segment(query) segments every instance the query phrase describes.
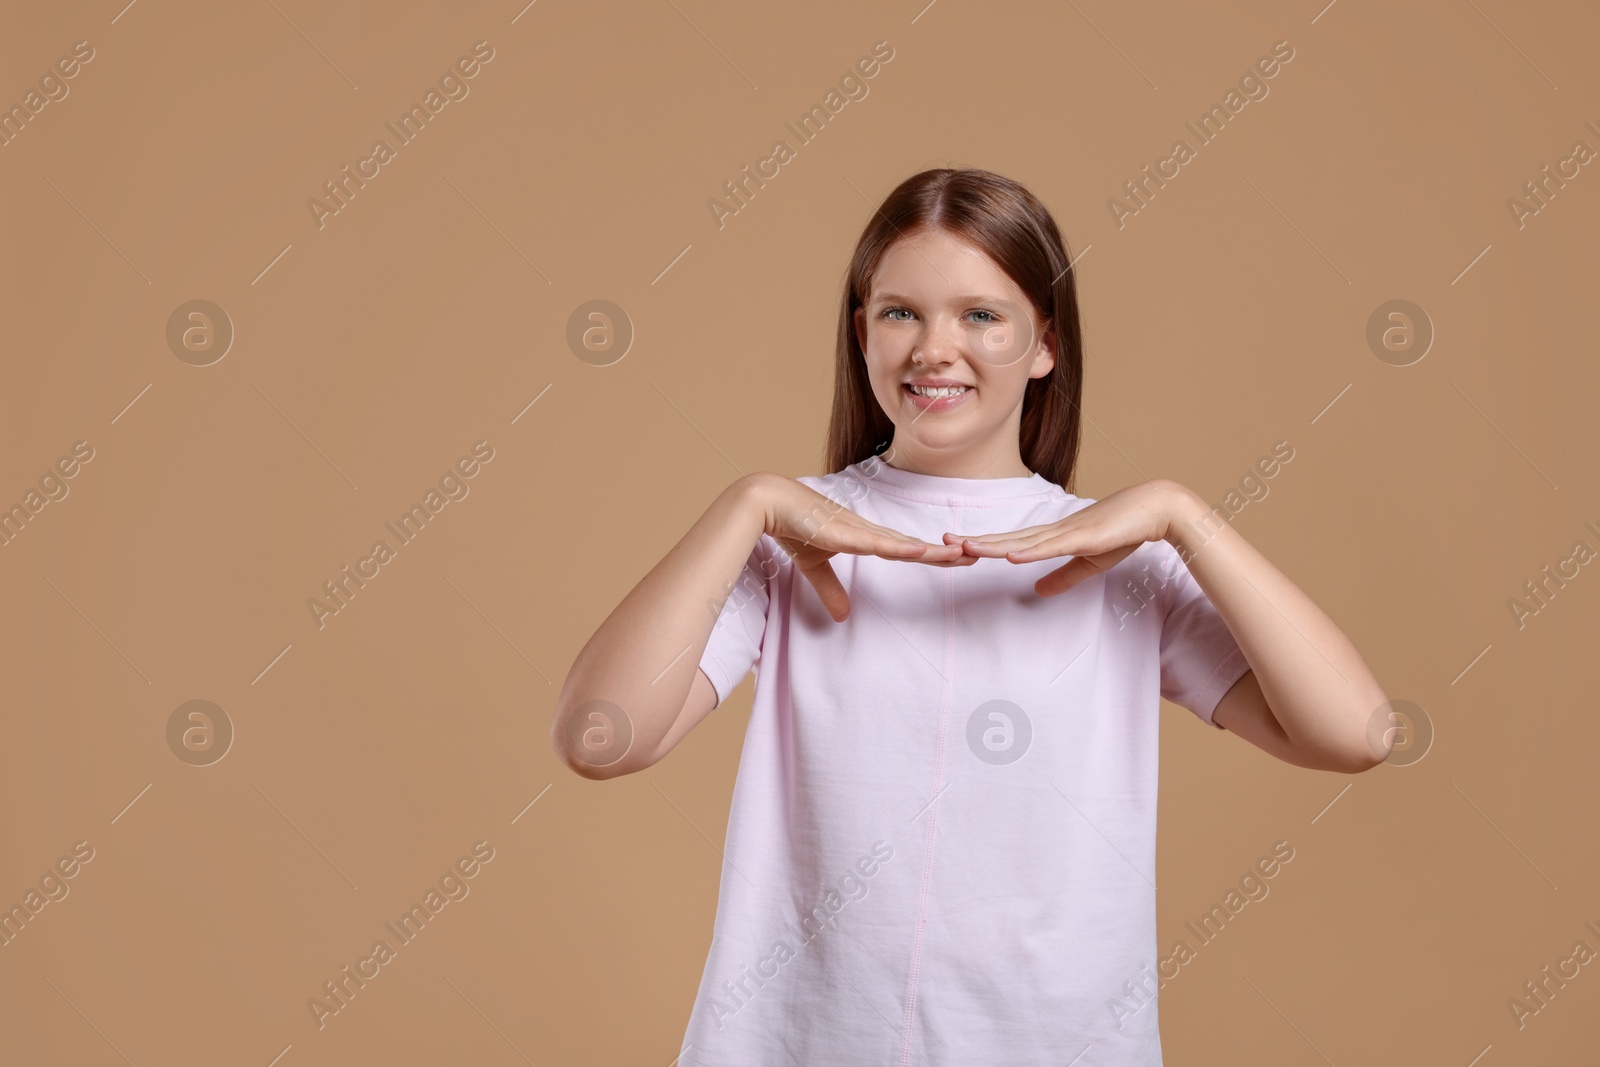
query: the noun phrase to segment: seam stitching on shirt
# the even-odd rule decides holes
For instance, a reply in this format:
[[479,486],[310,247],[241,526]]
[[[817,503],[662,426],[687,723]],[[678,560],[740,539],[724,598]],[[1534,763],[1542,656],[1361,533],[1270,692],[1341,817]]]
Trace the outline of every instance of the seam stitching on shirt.
[[1239,661],[1245,662],[1247,670],[1251,669],[1242,648],[1237,648],[1221,661],[1202,685],[1197,687],[1194,693],[1189,696],[1191,700],[1203,695],[1213,705],[1205,718],[1206,722],[1210,723],[1215,711],[1215,707],[1226,691],[1216,693],[1214,702],[1211,700],[1212,690],[1220,687],[1217,681]]
[[[729,693],[735,687],[727,682],[731,673],[726,665],[722,661],[713,648],[706,648],[703,659],[707,660],[717,669],[721,682],[726,685]],[[726,698],[719,691],[718,696],[718,704],[719,706]]]
[[1196,688],[1202,693],[1214,685],[1227,669],[1234,663],[1235,659],[1246,659],[1242,648],[1237,648],[1216,666],[1211,674],[1201,686]]
[[[954,617],[954,575],[948,571],[944,576],[946,608],[946,625],[944,658],[945,670],[934,778],[934,799],[930,808],[916,929],[909,969],[901,1060],[901,1067],[910,1067],[917,992],[928,903],[931,890],[931,876],[936,836],[936,827],[948,732],[948,720],[952,696]],[[957,507],[950,506],[953,523],[957,518]]]

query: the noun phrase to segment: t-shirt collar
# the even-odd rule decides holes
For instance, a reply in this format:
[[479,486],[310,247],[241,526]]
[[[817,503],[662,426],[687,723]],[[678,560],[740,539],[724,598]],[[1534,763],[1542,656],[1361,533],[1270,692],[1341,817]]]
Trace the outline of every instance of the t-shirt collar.
[[998,478],[969,478],[938,476],[911,472],[891,466],[875,456],[851,465],[848,469],[868,487],[881,489],[893,495],[937,503],[948,503],[952,498],[963,500],[991,500],[1050,495],[1061,490],[1038,472],[1029,475]]

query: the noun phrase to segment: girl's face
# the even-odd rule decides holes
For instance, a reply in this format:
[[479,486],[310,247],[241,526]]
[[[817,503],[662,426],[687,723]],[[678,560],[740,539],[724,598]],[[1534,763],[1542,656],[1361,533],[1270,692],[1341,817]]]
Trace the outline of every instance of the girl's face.
[[875,272],[867,302],[855,314],[855,327],[875,397],[895,426],[892,465],[961,477],[999,477],[1018,474],[1021,407],[1028,380],[1049,374],[1054,366],[1054,336],[1043,331],[1031,302],[1010,277],[981,250],[943,229],[917,231],[893,242]]

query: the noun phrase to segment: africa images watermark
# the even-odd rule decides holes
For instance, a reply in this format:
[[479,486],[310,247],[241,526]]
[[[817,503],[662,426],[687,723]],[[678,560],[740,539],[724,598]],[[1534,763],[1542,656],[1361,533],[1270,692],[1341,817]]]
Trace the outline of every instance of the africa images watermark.
[[[815,104],[795,122],[785,122],[786,129],[793,134],[799,148],[809,144],[849,103],[863,101],[871,91],[866,83],[896,56],[893,48],[886,40],[874,43],[871,56],[863,56],[838,79],[838,90],[830,89],[819,104]],[[777,177],[782,167],[797,158],[797,148],[791,148],[786,140],[777,140],[768,155],[756,162],[753,174],[750,164],[743,165],[739,177],[723,182],[725,198],[714,196],[707,199],[707,207],[718,230],[723,230],[727,218],[738,214],[768,181]]]
[[1156,161],[1153,174],[1149,163],[1142,168],[1142,177],[1123,183],[1128,201],[1112,196],[1107,201],[1107,207],[1118,229],[1124,229],[1127,219],[1147,208],[1157,192],[1181,173],[1181,168],[1198,157],[1198,148],[1210,144],[1249,103],[1264,101],[1270,92],[1267,82],[1297,55],[1286,39],[1273,44],[1271,53],[1257,59],[1253,67],[1238,79],[1238,91],[1230,88],[1219,103],[1214,105],[1195,123],[1185,121],[1185,127],[1196,137],[1196,147],[1181,139],[1174,143],[1169,155]]
[[[1523,582],[1523,596],[1507,598],[1507,606],[1518,631],[1526,627],[1528,619],[1544,611],[1560,590],[1581,573],[1580,568],[1596,558],[1596,551],[1583,540],[1577,540],[1568,555],[1542,567],[1538,579]],[[1592,520],[1583,524],[1589,532],[1600,538],[1600,530]]]
[[463,901],[470,893],[468,882],[479,874],[483,865],[492,861],[496,854],[492,845],[485,839],[475,842],[469,855],[463,855],[438,879],[437,888],[429,887],[421,902],[416,902],[398,919],[383,924],[398,944],[392,947],[387,940],[379,939],[374,943],[368,956],[359,958],[353,968],[348,964],[341,965],[339,977],[323,982],[325,999],[309,997],[306,1004],[319,1031],[325,1027],[327,1018],[339,1014],[360,991],[397,957],[398,948],[410,944],[449,903]]
[[[1506,1006],[1519,1031],[1525,1028],[1528,1019],[1541,1013],[1566,985],[1567,981],[1574,979],[1581,973],[1581,969],[1596,958],[1596,951],[1583,940],[1575,942],[1570,954],[1558,960],[1553,971],[1549,963],[1541,968],[1539,980],[1527,980],[1522,984],[1527,999],[1507,998]],[[1590,933],[1600,939],[1600,927],[1591,919],[1583,924]]]
[[[471,493],[467,481],[475,477],[495,456],[494,448],[484,439],[473,444],[471,455],[464,455],[438,479],[437,488],[430,487],[419,503],[415,503],[398,519],[384,524],[400,546],[409,545],[450,502],[463,500]],[[366,584],[381,573],[381,568],[397,558],[397,550],[380,538],[373,543],[368,555],[357,560],[354,571],[345,563],[336,579],[323,582],[323,589],[329,603],[315,597],[307,598],[306,605],[318,631],[324,630],[326,618],[340,613]]]
[[[1229,890],[1220,903],[1215,903],[1196,923],[1186,922],[1183,926],[1196,938],[1199,948],[1209,944],[1251,903],[1263,901],[1271,891],[1267,881],[1275,877],[1295,856],[1295,849],[1285,840],[1274,843],[1272,854],[1260,858],[1253,867],[1238,879],[1238,888]],[[1151,974],[1147,963],[1137,976],[1123,983],[1122,992],[1108,998],[1107,1008],[1118,1029],[1122,1029],[1126,1020],[1157,1000],[1158,991],[1179,974],[1182,967],[1197,958],[1197,950],[1181,939],[1174,944],[1170,953],[1156,964],[1159,974]]]
[[19,903],[15,903],[6,911],[0,913],[0,946],[8,946],[30,924],[35,922],[48,903],[64,901],[71,891],[68,881],[79,874],[83,866],[95,858],[95,850],[87,840],[81,840],[73,844],[70,854],[61,856],[38,880],[38,890],[30,888]]
[[[1262,456],[1238,481],[1238,491],[1230,488],[1220,505],[1214,505],[1204,518],[1191,520],[1188,524],[1205,535],[1202,545],[1214,535],[1209,524],[1213,517],[1229,524],[1250,504],[1264,501],[1271,491],[1267,481],[1275,477],[1296,456],[1293,447],[1285,440],[1275,442],[1271,454]],[[1186,556],[1180,551],[1175,554],[1163,554],[1154,569],[1149,563],[1143,564],[1133,577],[1125,579],[1120,590],[1121,600],[1112,602],[1111,606],[1120,630],[1145,607],[1156,600],[1161,590],[1181,573],[1180,567],[1167,561],[1175,559],[1186,569],[1193,555]]]
[[[792,561],[792,555],[773,539],[765,537],[776,545],[775,551],[760,553],[759,579],[744,572],[724,583],[724,599],[708,598],[705,607],[718,626],[724,625],[758,597],[765,582],[775,577],[784,565]],[[804,539],[808,541],[841,511],[853,510],[849,505],[866,497],[869,488],[852,467],[837,473],[845,476],[835,487],[846,500],[840,501],[827,496],[827,504],[814,507],[799,520]],[[860,463],[860,471],[867,479],[875,478],[879,470],[888,466],[875,454]],[[721,615],[724,605],[731,598],[735,609],[726,616]]]
[[753,972],[749,965],[741,966],[741,976],[736,980],[722,980],[721,987],[725,1000],[714,996],[709,999],[710,1009],[719,1029],[723,1028],[725,1019],[735,1015],[752,1000],[767,983],[779,977],[782,967],[791,961],[821,933],[847,905],[864,899],[870,890],[867,883],[894,856],[894,849],[881,838],[837,880],[837,888],[829,886],[809,912],[796,921],[785,923],[785,936],[776,938],[768,954],[757,961]]
[[[1519,231],[1525,229],[1528,219],[1535,216],[1553,200],[1559,190],[1565,187],[1566,181],[1574,179],[1581,173],[1580,169],[1596,158],[1596,152],[1580,139],[1573,143],[1569,156],[1557,160],[1554,172],[1549,164],[1542,166],[1542,176],[1524,182],[1524,196],[1507,197],[1506,205]],[[1583,124],[1599,138],[1600,128],[1591,119]]]
[[30,88],[19,102],[0,112],[0,147],[6,147],[22,133],[29,123],[37,121],[38,117],[50,103],[64,101],[70,93],[68,82],[80,73],[81,67],[95,59],[96,52],[87,40],[80,40],[73,45],[71,54],[61,56],[37,81],[37,89]]
[[80,472],[81,467],[94,459],[96,452],[86,440],[79,440],[73,445],[71,454],[61,456],[38,480],[39,490],[30,487],[20,502],[0,511],[0,547],[8,546],[49,503],[63,501],[70,493],[69,481]]
[[306,205],[318,230],[325,228],[326,219],[341,212],[365,185],[381,173],[381,168],[397,158],[397,149],[411,143],[450,103],[465,100],[470,92],[469,81],[481,72],[482,67],[495,59],[495,50],[485,39],[473,44],[470,55],[462,56],[438,78],[438,88],[429,88],[419,104],[415,102],[395,121],[385,123],[385,127],[393,136],[395,145],[382,138],[374,142],[368,155],[357,160],[354,171],[348,163],[342,166],[338,177],[325,181],[323,185],[325,200],[314,196],[307,199]]

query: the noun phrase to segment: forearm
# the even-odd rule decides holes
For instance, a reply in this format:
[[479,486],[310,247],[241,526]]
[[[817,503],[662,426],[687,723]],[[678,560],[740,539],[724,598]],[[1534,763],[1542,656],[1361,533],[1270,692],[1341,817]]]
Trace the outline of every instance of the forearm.
[[[723,603],[765,528],[765,514],[758,490],[759,477],[738,480],[725,489],[683,537],[614,609],[582,649],[568,673],[558,700],[551,730],[552,746],[565,764],[584,777],[608,778],[642,769],[657,750],[684,707],[694,675]],[[607,751],[613,731],[629,731],[632,738],[622,759]],[[606,701],[615,709],[602,704],[585,707],[591,701]]]
[[1372,716],[1388,699],[1355,645],[1316,603],[1220,517],[1196,493],[1177,483],[1168,482],[1171,506],[1167,537],[1229,628],[1251,666],[1267,704],[1292,744],[1302,753],[1326,756],[1329,765],[1369,766],[1384,754],[1367,737]]

